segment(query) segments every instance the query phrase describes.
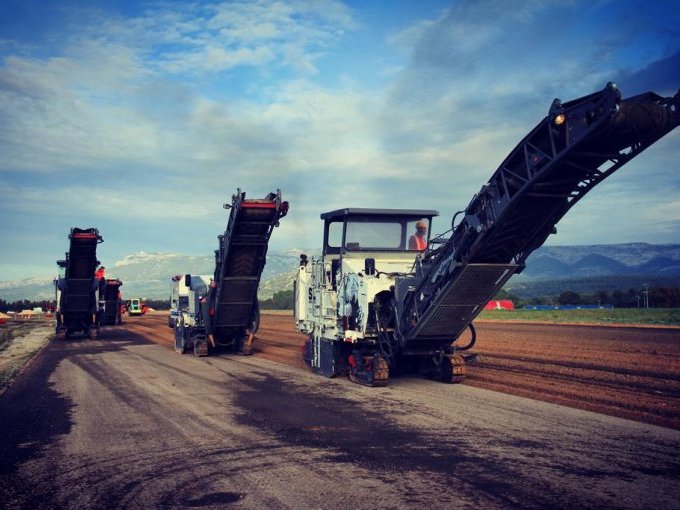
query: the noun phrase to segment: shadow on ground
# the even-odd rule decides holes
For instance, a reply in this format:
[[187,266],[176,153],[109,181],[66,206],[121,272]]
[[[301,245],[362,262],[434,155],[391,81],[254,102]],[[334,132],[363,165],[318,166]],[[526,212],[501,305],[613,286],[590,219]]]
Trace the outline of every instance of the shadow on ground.
[[330,395],[324,390],[300,386],[265,374],[261,380],[244,381],[245,389],[235,395],[235,404],[242,410],[236,420],[244,425],[257,428],[287,444],[308,446],[323,450],[326,462],[358,465],[372,473],[370,478],[376,478],[392,484],[397,480],[404,480],[401,489],[413,504],[418,503],[409,492],[409,475],[415,472],[444,479],[462,481],[471,488],[499,498],[499,503],[508,504],[516,498],[527,498],[521,484],[504,482],[513,477],[497,477],[499,470],[521,470],[521,465],[512,468],[501,459],[469,448],[471,431],[450,430],[427,433],[399,425],[387,417],[380,409],[380,398],[360,403],[346,398]]
[[74,405],[71,399],[55,389],[55,383],[49,378],[64,359],[86,355],[96,355],[121,349],[127,345],[150,343],[140,337],[135,337],[120,330],[104,328],[98,340],[74,337],[67,340],[61,338],[53,339],[30,363],[23,372],[0,397],[0,508],[27,507],[25,498],[32,492],[27,487],[32,481],[19,478],[17,472],[20,465],[42,455],[44,450],[58,441],[61,436],[69,434],[73,426],[72,415]]

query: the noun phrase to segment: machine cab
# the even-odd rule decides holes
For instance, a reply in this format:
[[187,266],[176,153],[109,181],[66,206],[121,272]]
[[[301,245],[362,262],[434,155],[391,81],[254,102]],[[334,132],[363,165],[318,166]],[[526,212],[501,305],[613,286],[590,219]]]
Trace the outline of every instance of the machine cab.
[[[380,261],[389,265],[403,261],[412,263],[417,253],[425,249],[429,241],[432,219],[439,212],[432,210],[388,209],[345,208],[325,213],[320,216],[324,221],[323,260],[333,266],[331,276],[335,275],[341,259],[350,260],[361,260],[365,262],[363,270],[367,274],[375,273],[375,264]],[[377,270],[388,270],[380,266]]]
[[299,330],[303,332],[324,331],[330,335],[340,334],[338,316],[346,319],[347,325],[341,328],[349,339],[347,330],[356,331],[351,335],[362,335],[368,325],[369,305],[376,294],[390,289],[395,283],[396,275],[412,274],[417,255],[428,246],[432,218],[439,213],[433,210],[345,208],[328,212],[321,215],[324,225],[322,258],[308,260],[305,254],[301,256],[301,263],[294,287],[295,315]]

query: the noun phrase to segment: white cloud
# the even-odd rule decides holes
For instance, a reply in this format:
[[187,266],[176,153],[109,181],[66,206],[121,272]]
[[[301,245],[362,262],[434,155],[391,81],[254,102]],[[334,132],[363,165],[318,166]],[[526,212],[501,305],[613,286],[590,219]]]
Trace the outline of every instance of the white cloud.
[[365,143],[370,144],[373,137],[372,116],[375,112],[373,98],[355,90],[330,91],[306,81],[290,82],[278,92],[270,104],[265,106],[261,112],[266,123],[286,131],[295,131],[295,139],[311,150],[307,143],[316,143],[321,150],[334,151],[340,146],[359,148]]
[[[668,224],[672,224],[676,226],[680,223],[680,200],[672,200],[662,204],[657,204],[653,205],[648,209],[643,211],[643,215],[645,222],[653,222],[660,218],[663,218],[662,228],[666,230]],[[672,232],[672,234],[677,234],[677,230],[676,232]]]
[[425,37],[432,28],[436,21],[427,19],[425,20],[420,20],[409,26],[394,33],[389,35],[388,41],[407,53],[411,52],[416,44],[424,37]]
[[208,71],[219,71],[242,65],[246,65],[261,66],[272,62],[275,58],[275,54],[272,49],[266,46],[262,46],[255,48],[245,48],[241,47],[233,49],[222,47],[215,44],[208,44],[198,52],[193,54],[179,56],[174,61],[170,60],[167,65],[168,70],[176,72],[182,72],[188,64],[192,68],[204,69]]
[[15,186],[0,184],[0,195],[3,199],[2,209],[7,213],[16,213],[20,215],[37,215],[41,217],[57,215],[73,218],[89,217],[96,218],[108,218],[120,215],[148,220],[160,219],[167,220],[187,220],[204,219],[210,217],[209,211],[202,207],[178,207],[178,194],[174,189],[155,189],[151,194],[148,190],[129,188],[118,190],[92,185],[88,186],[66,185],[58,188],[48,189],[36,186]]
[[[436,208],[447,202],[463,208],[513,147],[546,115],[553,97],[559,97],[566,101],[602,88],[608,80],[616,80],[622,65],[640,66],[640,52],[644,46],[646,58],[667,56],[669,50],[660,40],[673,40],[673,36],[657,39],[660,34],[637,30],[626,22],[626,8],[607,9],[607,15],[597,12],[584,27],[583,9],[597,10],[603,8],[602,4],[586,6],[583,2],[459,2],[442,15],[428,20],[419,20],[391,37],[391,41],[410,54],[411,60],[392,83],[381,119],[381,132],[391,161],[399,160],[432,180],[421,183]],[[613,198],[609,181],[601,186],[609,192],[603,204],[597,189],[573,209],[558,227],[560,243],[633,240],[678,239],[669,226],[678,224],[663,216],[653,219],[670,199],[666,190],[679,191],[680,181],[672,178],[679,147],[666,140],[652,147],[629,172],[619,172],[610,180],[621,183],[620,192]],[[613,210],[617,211],[620,221],[610,226]]]
[[97,173],[125,162],[163,168],[167,172],[185,172],[187,164],[212,162],[251,170],[247,159],[272,161],[268,167],[287,156],[282,144],[268,141],[289,137],[284,133],[274,133],[272,128],[248,113],[248,107],[215,99],[204,99],[198,87],[206,81],[194,85],[183,72],[206,72],[217,73],[240,66],[264,67],[289,67],[295,72],[308,75],[316,72],[314,62],[326,46],[356,26],[348,9],[339,2],[262,2],[213,4],[173,4],[127,19],[92,10],[83,13],[86,24],[77,27],[63,48],[53,48],[50,56],[38,58],[7,56],[0,68],[0,112],[6,128],[0,130],[0,172],[17,171],[55,172],[64,168],[81,169]]
[[[157,145],[157,136],[153,126],[139,117],[134,110],[123,104],[125,92],[133,90],[128,78],[139,74],[124,50],[120,55],[110,50],[104,60],[101,47],[82,47],[78,57],[58,57],[43,59],[8,57],[0,71],[0,110],[5,126],[0,133],[0,146],[4,155],[0,163],[0,171],[56,171],[64,167],[87,168],[105,161],[126,159],[134,155],[139,158],[149,157]],[[94,71],[98,66],[102,74]],[[102,66],[94,65],[99,60]]]
[[260,68],[266,66],[289,67],[308,73],[316,72],[313,62],[321,50],[334,43],[347,31],[357,28],[350,10],[340,2],[328,1],[286,1],[276,2],[262,1],[197,4],[168,4],[165,8],[134,20],[116,20],[103,23],[103,37],[126,41],[149,53],[159,70],[177,74],[188,73],[219,72],[241,66]]

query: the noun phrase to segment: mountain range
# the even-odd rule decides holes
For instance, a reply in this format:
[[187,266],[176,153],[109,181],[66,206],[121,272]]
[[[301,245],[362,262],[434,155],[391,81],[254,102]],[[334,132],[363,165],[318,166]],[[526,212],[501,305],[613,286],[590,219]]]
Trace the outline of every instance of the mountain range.
[[574,278],[611,275],[680,275],[680,245],[654,245],[643,243],[630,243],[628,244],[581,246],[544,246],[535,251],[527,260],[527,267],[522,275],[532,280]]
[[[538,249],[529,257],[526,268],[521,274],[513,276],[504,288],[522,297],[559,292],[566,289],[578,292],[594,292],[598,290],[625,290],[643,285],[680,285],[680,244],[655,245],[644,243],[580,246],[545,246]],[[122,294],[128,298],[137,296],[149,299],[168,299],[171,276],[185,273],[213,275],[214,269],[214,256],[209,256],[138,252],[125,257],[107,268],[107,277],[115,277],[123,280]],[[283,251],[269,251],[259,290],[260,299],[270,298],[277,291],[290,289],[299,260],[299,253],[315,254],[315,250],[291,249]],[[9,301],[24,299],[36,300],[53,298],[55,275],[11,281],[0,281],[0,298]]]
[[504,288],[509,292],[523,298],[558,295],[567,289],[581,294],[591,294],[600,290],[613,291],[617,290],[640,289],[645,286],[680,286],[680,245],[675,244],[663,245],[655,245],[644,243],[629,243],[614,245],[571,246],[545,246],[538,249],[527,259],[527,267],[523,272],[512,277]]

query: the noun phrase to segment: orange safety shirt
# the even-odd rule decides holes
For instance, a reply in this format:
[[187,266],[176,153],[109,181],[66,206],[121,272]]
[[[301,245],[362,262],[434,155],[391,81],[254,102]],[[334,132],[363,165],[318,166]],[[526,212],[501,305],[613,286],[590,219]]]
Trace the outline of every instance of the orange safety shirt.
[[427,244],[426,240],[424,236],[412,235],[409,240],[409,249],[423,251],[427,248]]

